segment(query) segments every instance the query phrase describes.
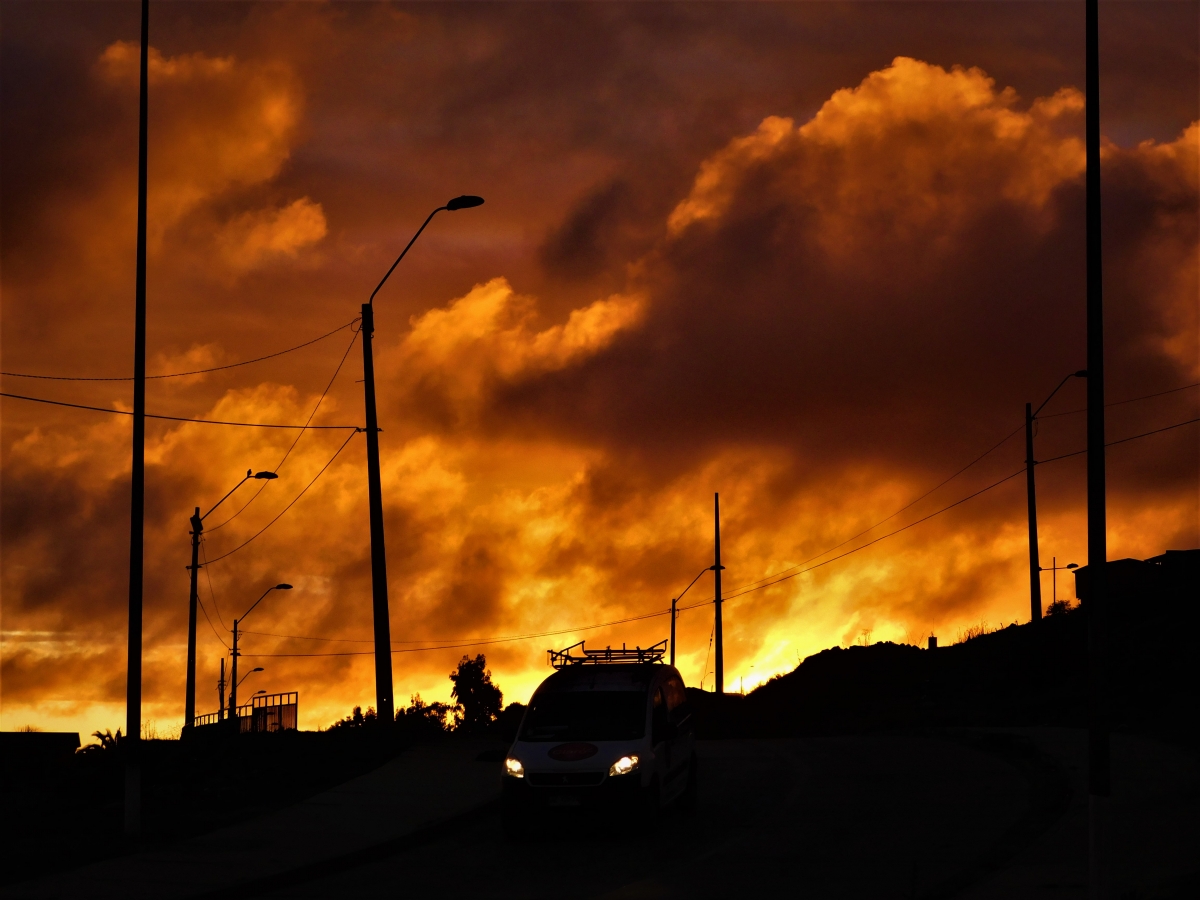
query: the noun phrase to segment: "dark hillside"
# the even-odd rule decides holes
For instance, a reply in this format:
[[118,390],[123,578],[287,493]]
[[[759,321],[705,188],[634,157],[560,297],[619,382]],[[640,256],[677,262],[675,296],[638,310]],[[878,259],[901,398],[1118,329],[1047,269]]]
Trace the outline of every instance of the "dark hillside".
[[[696,708],[702,737],[773,736],[852,732],[911,727],[1053,725],[1082,727],[1086,724],[1087,604],[1033,624],[1016,625],[954,645],[932,650],[888,643],[825,650],[804,660],[794,671],[771,681],[745,697],[688,691]],[[1196,599],[1200,594],[1192,571],[1186,581],[1121,584],[1113,603],[1109,645],[1111,721],[1114,729],[1149,730],[1192,739],[1197,732],[1194,713],[1197,707],[1194,641],[1200,624]]]

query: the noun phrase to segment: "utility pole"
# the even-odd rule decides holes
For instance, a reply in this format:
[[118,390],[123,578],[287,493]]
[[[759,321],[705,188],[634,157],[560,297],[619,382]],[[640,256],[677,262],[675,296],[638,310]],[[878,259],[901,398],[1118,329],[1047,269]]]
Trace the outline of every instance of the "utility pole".
[[377,714],[377,725],[388,731],[394,719],[393,688],[389,606],[383,512],[372,344],[373,338],[373,305],[369,302],[362,305],[361,331],[363,352],[370,530]]
[[191,520],[192,529],[190,577],[189,620],[185,703],[185,719],[183,727],[183,735],[189,735],[194,725],[195,715],[196,677],[196,642],[198,591],[198,556],[201,534],[203,526],[198,505]]
[[676,651],[676,628],[677,606],[678,598],[672,598],[671,607],[670,641],[669,640],[670,652],[670,666],[675,667]]
[[240,724],[238,717],[237,706],[238,664],[239,652],[238,648],[239,628],[239,620],[234,619],[232,632],[233,638],[230,689],[230,715],[234,730],[237,730]]
[[719,493],[714,493],[714,536],[715,558],[713,569],[715,577],[714,613],[715,669],[715,693],[724,694],[723,669],[722,589],[722,575],[720,535],[719,502]]
[[1108,612],[1104,399],[1103,278],[1101,227],[1101,186],[1098,11],[1098,0],[1086,0],[1085,26],[1086,36],[1085,112],[1086,181],[1087,454],[1088,542],[1089,593],[1086,612],[1088,631],[1088,672],[1089,897],[1093,900],[1108,900],[1110,891],[1107,808],[1111,793],[1109,729],[1107,711],[1107,626]]
[[1026,420],[1025,429],[1029,554],[1031,622],[1037,623],[1042,617],[1042,600],[1040,584],[1040,567],[1036,510],[1035,467],[1033,444],[1033,429],[1035,421],[1031,403],[1026,403],[1025,408]]
[[147,210],[148,40],[149,0],[141,0],[141,21],[138,182],[135,296],[134,388],[132,441],[130,549],[128,613],[126,745],[124,807],[124,832],[127,837],[137,837],[140,832],[140,746],[141,706],[145,459],[146,260]]
[[194,514],[190,519],[192,540],[190,575],[189,620],[186,682],[185,715],[182,736],[186,737],[193,727],[195,715],[196,657],[196,641],[198,594],[198,554],[203,528],[203,521],[219,507],[248,480],[273,480],[278,477],[275,472],[263,471],[256,473],[248,469],[245,476],[204,515],[200,515],[200,507],[196,507]]
[[226,678],[225,673],[226,669],[224,656],[221,657],[220,664],[220,675],[218,683],[219,702],[218,715],[218,721],[223,723],[225,714],[225,698]]
[[382,495],[379,456],[377,414],[372,345],[373,335],[373,299],[433,218],[441,211],[454,211],[477,207],[484,203],[483,198],[472,195],[461,195],[432,211],[383,277],[362,308],[361,326],[364,364],[364,399],[366,412],[369,518],[370,526],[376,687],[377,726],[389,732],[394,722],[394,711],[389,609]]

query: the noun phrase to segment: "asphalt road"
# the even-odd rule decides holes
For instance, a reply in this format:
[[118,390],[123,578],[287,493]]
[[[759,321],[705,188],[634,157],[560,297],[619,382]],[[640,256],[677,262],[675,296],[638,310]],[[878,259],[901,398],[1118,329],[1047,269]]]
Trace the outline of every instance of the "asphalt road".
[[670,814],[649,825],[633,814],[620,825],[599,827],[568,817],[548,823],[544,831],[516,842],[504,839],[495,806],[389,856],[270,893],[271,897],[428,897],[519,898],[554,897],[668,898],[737,897],[897,898],[953,896],[987,876],[1057,820],[1071,791],[1059,784],[1051,762],[1032,753],[962,740],[907,737],[861,737],[770,741],[701,742],[698,749],[701,765],[700,802],[694,815]]

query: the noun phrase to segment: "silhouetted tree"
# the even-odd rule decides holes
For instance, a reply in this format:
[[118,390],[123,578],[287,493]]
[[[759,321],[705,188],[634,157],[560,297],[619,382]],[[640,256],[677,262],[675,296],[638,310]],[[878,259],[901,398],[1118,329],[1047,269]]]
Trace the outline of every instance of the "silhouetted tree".
[[447,732],[447,719],[455,710],[450,704],[439,702],[427,703],[417,694],[410,697],[410,705],[406,708],[398,709],[396,713],[396,721],[399,733],[406,737],[417,740],[435,738]]
[[460,661],[457,670],[448,676],[453,684],[452,694],[462,711],[461,727],[468,734],[481,734],[498,716],[502,708],[503,695],[499,687],[492,683],[490,670],[486,669],[486,656],[480,653],[473,660],[465,654]]
[[81,748],[78,752],[86,754],[118,750],[122,745],[122,730],[118,728],[115,735],[108,728],[104,732],[96,731],[91,736],[97,738],[98,743],[89,744]]
[[374,724],[376,717],[375,710],[370,706],[364,714],[360,706],[355,706],[351,715],[330,725],[330,729],[359,728]]
[[512,702],[499,715],[497,722],[501,738],[510,742],[515,740],[522,719],[526,709],[525,705],[518,702]]

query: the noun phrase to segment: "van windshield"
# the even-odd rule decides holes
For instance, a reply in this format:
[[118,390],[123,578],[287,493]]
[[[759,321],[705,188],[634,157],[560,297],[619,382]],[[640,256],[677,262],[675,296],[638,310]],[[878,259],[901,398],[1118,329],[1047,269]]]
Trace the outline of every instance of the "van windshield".
[[536,697],[528,712],[521,735],[521,740],[534,742],[627,740],[642,738],[645,729],[646,693],[637,691],[581,691],[575,692],[552,693]]

